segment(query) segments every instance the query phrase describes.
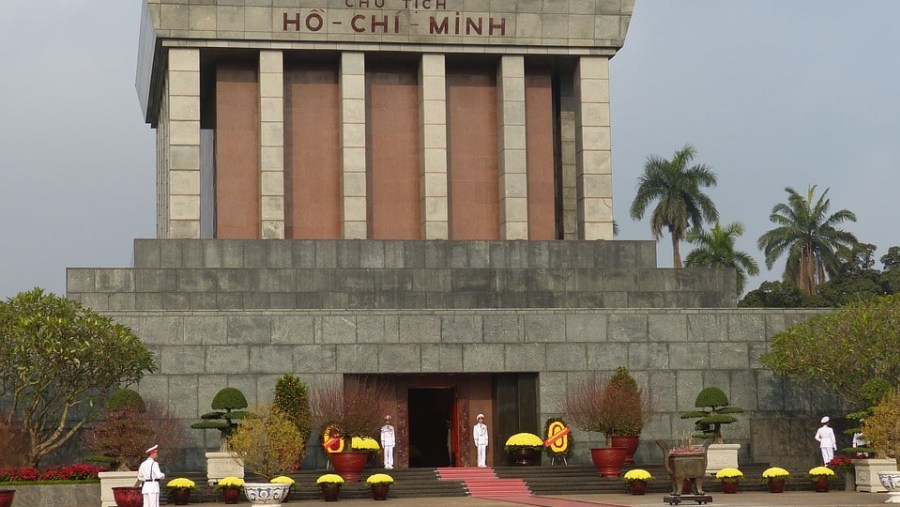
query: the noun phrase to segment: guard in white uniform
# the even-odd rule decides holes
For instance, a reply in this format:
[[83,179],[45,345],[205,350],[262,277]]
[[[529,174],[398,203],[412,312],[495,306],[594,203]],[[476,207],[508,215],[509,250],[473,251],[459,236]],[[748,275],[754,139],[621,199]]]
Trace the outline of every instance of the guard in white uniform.
[[393,469],[394,462],[394,458],[393,454],[396,441],[395,433],[395,429],[391,422],[391,416],[387,414],[384,418],[385,424],[381,427],[380,434],[380,441],[384,455],[384,469]]
[[822,426],[817,431],[814,438],[819,442],[823,460],[825,466],[834,458],[834,452],[836,449],[836,438],[833,430],[828,424],[830,420],[828,416],[826,416],[821,419]]
[[484,422],[484,414],[478,414],[476,418],[477,422],[473,429],[473,437],[477,450],[477,467],[486,467],[486,449],[488,445],[488,429]]
[[137,476],[139,481],[143,482],[142,490],[143,500],[143,507],[159,507],[160,483],[166,476],[161,471],[157,459],[159,446],[155,445],[145,451],[148,456],[139,467]]

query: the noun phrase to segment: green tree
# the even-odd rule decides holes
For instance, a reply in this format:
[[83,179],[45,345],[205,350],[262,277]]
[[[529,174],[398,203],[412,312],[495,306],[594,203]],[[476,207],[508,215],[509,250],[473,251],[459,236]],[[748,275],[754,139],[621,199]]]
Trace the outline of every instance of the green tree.
[[192,424],[191,429],[216,429],[220,431],[220,452],[228,451],[228,440],[240,423],[239,422],[247,416],[248,403],[245,396],[239,389],[232,387],[227,387],[220,390],[214,397],[210,405],[213,411],[205,413],[200,416],[202,421]]
[[715,225],[709,232],[695,229],[688,232],[686,238],[688,242],[698,246],[685,258],[685,266],[690,267],[733,268],[736,270],[737,294],[743,293],[747,275],[757,275],[759,271],[758,265],[752,257],[744,252],[735,250],[735,240],[744,233],[744,226],[738,222],[730,223],[723,228],[717,221]]
[[897,345],[900,341],[900,294],[872,298],[848,304],[834,311],[812,317],[805,322],[797,324],[772,337],[770,350],[759,358],[762,363],[777,373],[812,386],[822,386],[854,405],[861,399],[860,391],[867,381],[874,378],[900,379],[900,355],[896,354]]
[[17,423],[27,438],[27,462],[37,466],[40,460],[66,443],[87,424],[97,418],[104,405],[93,400],[106,398],[114,388],[135,383],[156,367],[152,354],[130,329],[77,303],[36,288],[0,303],[0,394],[9,400],[8,410],[4,415],[8,424]]
[[711,438],[715,444],[723,443],[721,430],[722,426],[738,421],[732,414],[743,413],[743,408],[731,406],[725,393],[719,387],[711,386],[701,390],[695,401],[695,406],[698,410],[686,412],[680,415],[681,419],[698,419],[695,423],[696,436],[703,439]]
[[651,229],[654,239],[659,240],[663,233],[664,227],[670,233],[673,247],[673,259],[674,267],[681,268],[680,244],[689,227],[701,228],[704,221],[710,222],[718,220],[718,212],[714,203],[706,194],[701,191],[701,187],[714,187],[717,183],[717,176],[704,164],[689,166],[697,151],[691,145],[687,145],[675,153],[671,161],[654,155],[649,156],[644,166],[644,173],[639,177],[636,195],[631,205],[630,214],[633,219],[640,220],[652,202],[659,200],[651,215]]
[[846,221],[856,222],[856,215],[850,211],[843,209],[829,215],[830,199],[826,199],[828,188],[815,200],[816,185],[810,185],[806,197],[789,187],[785,188],[789,195],[787,203],[779,203],[774,206],[769,220],[779,226],[762,235],[758,240],[758,247],[764,251],[766,259],[766,265],[769,270],[782,255],[787,254],[787,258],[783,278],[787,280],[794,280],[799,288],[806,294],[814,294],[817,286],[826,280],[826,273],[830,276],[837,272],[840,264],[837,253],[840,249],[852,247],[857,241],[854,235],[836,227]]
[[243,465],[252,473],[261,476],[267,481],[278,475],[289,473],[295,469],[295,465],[305,446],[305,442],[296,426],[287,415],[274,408],[262,406],[250,411],[230,437],[231,450],[238,455]]
[[308,386],[297,377],[290,374],[285,374],[276,381],[273,408],[280,411],[293,422],[300,433],[303,444],[301,453],[297,460],[301,463],[306,450],[306,445],[312,430],[312,416],[311,412]]

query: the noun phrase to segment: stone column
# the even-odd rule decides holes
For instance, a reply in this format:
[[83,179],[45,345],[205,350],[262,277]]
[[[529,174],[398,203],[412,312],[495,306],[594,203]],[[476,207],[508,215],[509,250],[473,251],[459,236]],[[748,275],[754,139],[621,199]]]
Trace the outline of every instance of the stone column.
[[422,189],[420,193],[421,197],[422,235],[423,239],[448,239],[449,233],[448,219],[449,213],[447,161],[446,71],[444,54],[422,54],[419,80],[421,88],[421,167],[420,178]]
[[342,226],[344,239],[367,239],[367,207],[365,95],[365,64],[364,53],[344,52],[341,56],[340,85],[342,172]]
[[524,56],[503,56],[500,62],[497,82],[498,96],[498,134],[499,154],[498,161],[500,182],[499,187],[500,230],[502,239],[511,240],[528,239],[527,167],[526,158],[526,122]]
[[283,55],[281,51],[265,51],[260,51],[259,60],[260,122],[260,189],[261,223],[260,238],[265,239],[285,239],[284,164],[284,86]]
[[[158,227],[158,236],[166,238],[200,238],[200,66],[199,49],[176,49],[168,49],[168,65],[161,118],[158,143],[159,156],[168,152],[168,157],[158,156],[158,170],[162,173],[159,179],[162,187],[158,207],[163,208],[157,213],[162,222]],[[163,118],[168,118],[167,124],[163,125]]]
[[592,240],[601,239],[613,239],[612,208],[611,160],[608,67],[609,62],[607,57],[581,57],[577,66],[575,80],[575,96],[576,116],[575,120],[577,197],[578,207],[578,239]]

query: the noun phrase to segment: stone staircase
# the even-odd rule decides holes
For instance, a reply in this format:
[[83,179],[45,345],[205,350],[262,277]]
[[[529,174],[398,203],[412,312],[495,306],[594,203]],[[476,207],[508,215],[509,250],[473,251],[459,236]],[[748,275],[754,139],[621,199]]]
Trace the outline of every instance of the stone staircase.
[[[627,493],[626,484],[621,478],[600,477],[593,466],[587,465],[567,466],[511,466],[491,468],[423,468],[397,469],[388,471],[395,481],[390,490],[389,498],[457,497],[470,495],[485,498],[524,496],[552,496],[582,494]],[[330,470],[305,470],[291,474],[296,482],[289,496],[289,500],[312,500],[321,498],[321,494],[315,484],[317,478]],[[740,491],[766,491],[768,486],[760,477],[769,464],[741,464],[744,479],[740,486]],[[669,486],[666,472],[662,464],[647,464],[622,469],[623,474],[631,468],[644,468],[655,477],[648,485],[647,493],[667,493]],[[212,503],[220,502],[219,492],[207,484],[204,474],[181,474],[196,482],[198,489],[192,496],[191,503],[207,502]],[[365,469],[360,483],[346,483],[342,489],[341,498],[367,498],[371,495],[365,481],[370,474],[386,472],[382,469]],[[786,484],[786,491],[812,491],[812,483],[804,473],[795,473]],[[722,492],[722,486],[711,476],[705,483],[705,489],[713,494]],[[832,490],[843,490],[845,478],[839,473],[832,485]],[[161,501],[170,503],[168,496],[164,494]]]

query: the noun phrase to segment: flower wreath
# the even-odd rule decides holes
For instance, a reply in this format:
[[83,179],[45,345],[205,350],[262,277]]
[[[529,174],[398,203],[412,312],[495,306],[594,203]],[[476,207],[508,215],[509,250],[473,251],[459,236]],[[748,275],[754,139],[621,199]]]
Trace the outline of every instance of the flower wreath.
[[545,422],[544,441],[544,445],[548,453],[552,456],[559,456],[564,457],[569,454],[574,440],[571,434],[570,429],[566,422],[561,418],[550,418]]

